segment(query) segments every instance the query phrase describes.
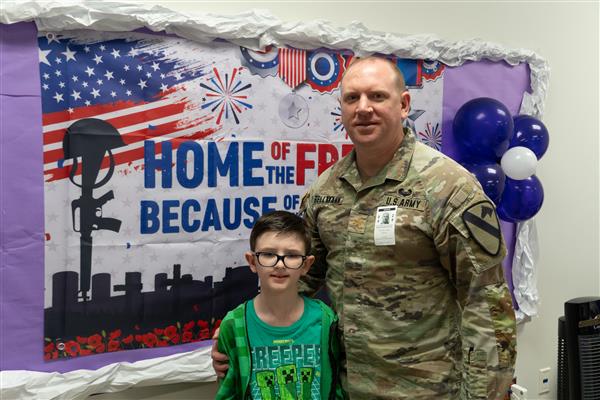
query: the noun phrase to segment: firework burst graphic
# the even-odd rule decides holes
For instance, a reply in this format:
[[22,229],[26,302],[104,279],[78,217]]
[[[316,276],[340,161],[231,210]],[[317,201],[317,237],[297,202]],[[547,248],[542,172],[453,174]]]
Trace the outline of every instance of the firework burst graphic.
[[334,115],[334,120],[333,124],[334,126],[333,131],[335,132],[339,131],[339,133],[343,133],[345,134],[345,138],[348,139],[348,135],[342,123],[341,116],[341,107],[337,106],[335,110],[330,113],[333,117]]
[[229,78],[230,73],[225,73],[224,80],[224,84],[217,68],[213,68],[214,76],[209,79],[206,83],[200,83],[201,87],[207,90],[204,100],[206,102],[200,107],[203,109],[210,108],[210,112],[217,112],[218,116],[216,122],[217,124],[221,123],[223,116],[227,119],[232,116],[237,124],[240,123],[238,115],[245,110],[254,108],[251,104],[247,102],[248,95],[242,93],[253,85],[249,84],[244,84],[237,73],[241,70],[234,67],[231,73],[231,78]]
[[439,151],[441,150],[442,140],[442,135],[441,130],[437,122],[434,127],[429,121],[426,126],[424,131],[418,131],[418,137],[421,142]]

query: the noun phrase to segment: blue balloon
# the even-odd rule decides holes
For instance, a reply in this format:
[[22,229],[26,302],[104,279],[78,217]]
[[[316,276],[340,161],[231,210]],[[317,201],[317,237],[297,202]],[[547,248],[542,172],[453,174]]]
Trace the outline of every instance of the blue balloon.
[[505,175],[500,165],[496,163],[486,163],[484,164],[464,164],[465,168],[475,175],[475,176],[482,186],[485,193],[496,205],[498,205],[505,186]]
[[491,98],[476,98],[465,103],[457,112],[453,121],[453,131],[461,152],[461,158],[466,159],[482,161],[496,162],[508,148],[513,134],[513,120],[507,108],[500,102]]
[[533,117],[526,115],[519,115],[514,117],[514,134],[510,143],[510,148],[518,146],[526,147],[534,152],[538,160],[543,156],[547,149],[549,144],[549,135],[546,127],[541,121]]
[[544,191],[540,181],[534,174],[530,177],[522,180],[514,180],[510,178],[506,177],[506,184],[499,204],[497,210],[499,217],[504,220],[510,222],[518,222],[527,220],[533,217],[540,209],[543,203],[544,197]]

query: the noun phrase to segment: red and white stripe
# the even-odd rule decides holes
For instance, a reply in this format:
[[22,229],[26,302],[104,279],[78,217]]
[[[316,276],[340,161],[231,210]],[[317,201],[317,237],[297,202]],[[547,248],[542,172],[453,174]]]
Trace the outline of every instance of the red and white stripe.
[[[170,99],[162,99],[148,103],[135,103],[127,101],[122,101],[107,105],[88,106],[76,109],[71,112],[63,111],[43,115],[44,171],[45,181],[51,181],[68,178],[73,161],[69,159],[62,162],[62,166],[59,166],[64,157],[62,142],[67,128],[80,119],[89,118],[97,118],[110,123],[117,129],[126,145],[112,150],[116,165],[129,164],[144,158],[144,141],[150,139],[156,143],[156,154],[160,153],[160,142],[169,141],[173,143],[173,149],[176,149],[183,140],[190,140],[201,139],[214,133],[218,128],[208,128],[202,129],[202,125],[213,119],[213,115],[200,115],[194,118],[197,112],[189,112],[189,101],[181,101],[175,102]],[[102,162],[102,169],[109,167],[109,160],[107,155]]]
[[279,55],[278,74],[285,83],[292,88],[296,88],[300,84],[306,80],[306,51],[304,50],[289,48],[279,48]]

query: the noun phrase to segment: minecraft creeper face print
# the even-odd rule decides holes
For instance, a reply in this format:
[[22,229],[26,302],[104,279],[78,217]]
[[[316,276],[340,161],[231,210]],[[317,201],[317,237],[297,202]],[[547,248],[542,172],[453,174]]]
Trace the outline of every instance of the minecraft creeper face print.
[[300,369],[300,379],[301,387],[300,385],[301,393],[300,400],[311,400],[311,389],[314,376],[314,369],[312,368],[304,367]]
[[257,384],[260,390],[261,399],[266,400],[276,400],[275,385],[275,377],[273,371],[261,371],[256,373],[256,378]]
[[296,372],[296,366],[293,364],[281,366],[276,369],[277,381],[279,389],[280,399],[283,400],[297,400],[297,396],[296,383],[297,379]]

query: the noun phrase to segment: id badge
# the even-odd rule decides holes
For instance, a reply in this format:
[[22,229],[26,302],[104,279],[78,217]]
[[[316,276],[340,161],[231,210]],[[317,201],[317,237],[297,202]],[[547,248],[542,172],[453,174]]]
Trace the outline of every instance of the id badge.
[[380,246],[395,245],[395,225],[397,206],[383,206],[377,208],[376,219],[374,229],[374,242],[376,246]]

